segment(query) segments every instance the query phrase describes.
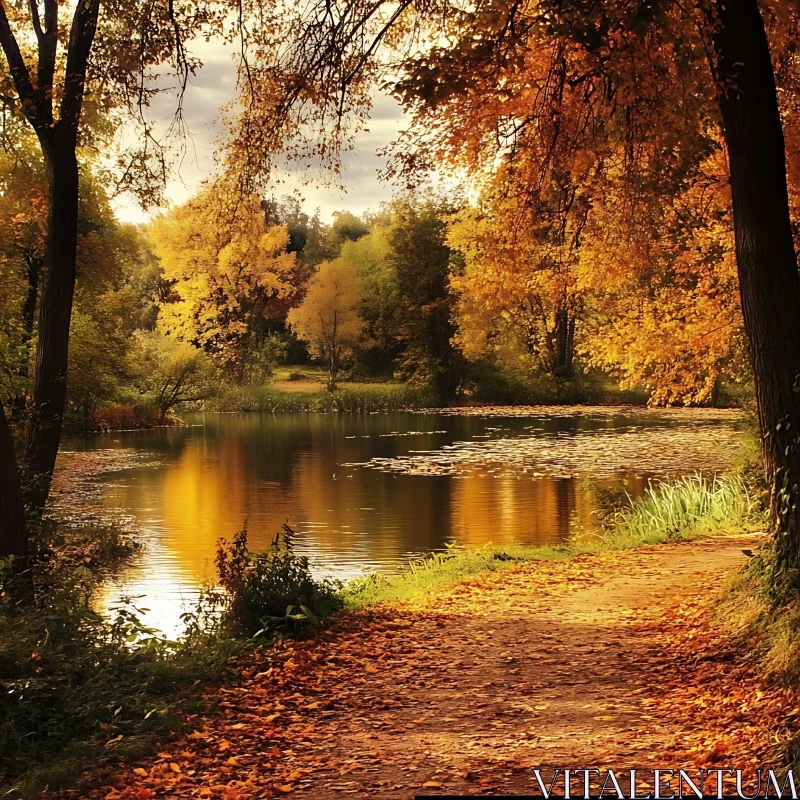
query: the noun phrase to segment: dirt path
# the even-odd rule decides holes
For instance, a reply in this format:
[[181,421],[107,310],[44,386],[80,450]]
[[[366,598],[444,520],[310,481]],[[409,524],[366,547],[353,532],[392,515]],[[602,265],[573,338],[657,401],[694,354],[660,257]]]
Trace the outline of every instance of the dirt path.
[[[221,690],[218,713],[195,721],[196,731],[148,763],[133,766],[97,797],[207,797],[240,798],[277,796],[410,798],[418,793],[523,794],[537,789],[530,767],[685,767],[710,761],[740,745],[735,759],[744,759],[745,741],[767,741],[775,697],[764,707],[753,701],[752,671],[721,653],[718,636],[704,615],[703,602],[745,558],[741,549],[757,547],[760,537],[749,535],[638,549],[631,552],[579,558],[566,563],[530,564],[473,579],[430,601],[346,619],[314,639],[288,645],[270,662],[252,663],[240,685]],[[704,711],[716,702],[737,704],[723,721]]]

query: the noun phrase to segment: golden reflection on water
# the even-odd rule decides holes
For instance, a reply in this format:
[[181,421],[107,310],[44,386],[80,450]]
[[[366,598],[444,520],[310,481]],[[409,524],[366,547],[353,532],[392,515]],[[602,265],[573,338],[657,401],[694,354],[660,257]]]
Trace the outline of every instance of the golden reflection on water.
[[[180,613],[192,605],[199,585],[211,579],[217,539],[230,536],[247,522],[251,549],[265,548],[285,521],[297,532],[297,551],[308,555],[319,571],[345,579],[372,569],[394,570],[412,555],[439,549],[452,542],[475,546],[519,542],[534,544],[561,542],[577,528],[592,529],[604,493],[624,490],[634,497],[642,493],[652,472],[628,468],[598,480],[585,473],[555,475],[514,469],[499,469],[490,463],[452,475],[400,474],[357,466],[373,458],[392,459],[423,450],[445,455],[450,444],[475,441],[476,453],[496,420],[407,414],[367,415],[309,415],[208,415],[204,427],[95,437],[75,460],[102,452],[105,464],[115,452],[122,461],[132,452],[150,452],[159,463],[120,469],[99,481],[99,504],[108,514],[124,511],[142,531],[147,545],[137,563],[116,582],[104,587],[97,606],[106,611],[123,595],[141,595],[147,621],[170,634],[178,631]],[[491,440],[518,436],[531,453],[531,436],[541,436],[550,456],[571,437],[605,431],[604,448],[613,447],[610,426],[624,428],[625,419],[580,419],[545,421],[534,430],[529,420],[504,420],[502,430],[490,430]],[[725,468],[725,455],[704,450],[708,430],[693,432],[696,464],[681,464],[682,471]],[[735,432],[735,419],[717,420],[716,436],[728,425]]]

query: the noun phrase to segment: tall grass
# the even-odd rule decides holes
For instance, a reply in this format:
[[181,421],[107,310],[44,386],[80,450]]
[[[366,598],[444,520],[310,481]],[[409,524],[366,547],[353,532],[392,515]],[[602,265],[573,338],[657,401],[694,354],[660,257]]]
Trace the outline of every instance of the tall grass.
[[305,411],[322,412],[359,412],[363,413],[431,407],[436,405],[433,395],[429,391],[400,384],[375,384],[360,387],[356,389],[344,388],[331,393],[326,391],[310,392],[290,392],[274,390],[268,386],[258,387],[237,387],[230,389],[212,401],[207,410],[225,412],[301,412]]
[[405,570],[395,575],[372,575],[350,582],[343,595],[346,609],[357,609],[378,603],[400,602],[435,593],[472,575],[500,570],[527,561],[555,561],[593,553],[629,549],[639,546],[688,539],[698,536],[752,529],[765,521],[762,507],[750,492],[744,480],[738,476],[706,478],[700,476],[684,477],[673,483],[661,483],[648,488],[644,497],[630,501],[630,505],[616,513],[602,531],[586,531],[561,545],[529,546],[519,544],[502,546],[490,544],[480,548],[449,547],[446,551],[411,560]]
[[710,480],[698,475],[683,477],[673,483],[662,483],[648,487],[643,498],[631,503],[630,507],[617,512],[605,537],[608,544],[614,549],[688,538],[708,533],[741,530],[763,522],[763,514],[759,502],[751,493],[744,479],[740,475],[716,476]]

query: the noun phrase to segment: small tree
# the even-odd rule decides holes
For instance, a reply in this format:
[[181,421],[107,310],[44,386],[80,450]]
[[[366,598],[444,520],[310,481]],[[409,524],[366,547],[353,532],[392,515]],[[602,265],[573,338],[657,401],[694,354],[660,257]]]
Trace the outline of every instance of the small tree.
[[360,283],[356,269],[348,262],[342,258],[331,261],[323,261],[316,274],[309,282],[305,298],[299,306],[289,312],[288,321],[297,336],[307,342],[327,364],[329,373],[328,390],[332,392],[336,389],[336,379],[343,358],[351,352],[362,336],[364,324],[358,312],[362,300]]
[[164,421],[169,411],[180,403],[197,401],[209,398],[216,392],[216,376],[214,366],[205,353],[191,344],[154,331],[137,333],[138,344],[136,369],[140,391],[150,397],[160,412],[160,422]]

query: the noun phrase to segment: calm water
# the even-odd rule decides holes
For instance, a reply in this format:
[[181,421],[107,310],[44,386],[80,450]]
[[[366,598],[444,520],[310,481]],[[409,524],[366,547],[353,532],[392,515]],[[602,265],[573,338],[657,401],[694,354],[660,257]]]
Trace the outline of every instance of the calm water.
[[67,441],[53,492],[56,513],[69,519],[118,519],[140,531],[146,545],[137,562],[115,584],[109,584],[99,601],[105,608],[122,595],[142,595],[151,622],[172,631],[179,615],[195,596],[198,585],[213,576],[212,561],[217,537],[229,537],[246,523],[252,548],[265,547],[284,521],[297,531],[297,550],[309,555],[317,571],[345,578],[374,569],[395,570],[410,556],[443,548],[448,543],[546,543],[564,540],[576,526],[591,528],[604,497],[617,490],[640,496],[649,480],[702,471],[708,473],[727,470],[736,459],[740,416],[731,411],[560,408],[501,414],[287,414],[195,415],[188,420],[192,427],[111,434]]

